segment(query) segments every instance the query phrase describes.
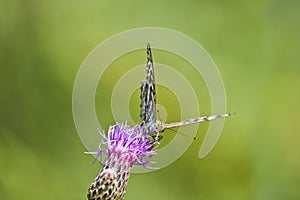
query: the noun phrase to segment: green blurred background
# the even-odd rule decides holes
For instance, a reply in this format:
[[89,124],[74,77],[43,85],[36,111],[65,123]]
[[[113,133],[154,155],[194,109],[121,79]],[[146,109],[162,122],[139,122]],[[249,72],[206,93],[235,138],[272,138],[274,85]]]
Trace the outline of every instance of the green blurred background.
[[[172,165],[154,173],[142,174],[133,174],[130,179],[125,198],[130,200],[141,199],[177,200],[182,199],[300,199],[300,128],[299,124],[300,82],[300,61],[299,56],[300,36],[300,1],[286,1],[280,0],[270,1],[163,1],[159,0],[147,1],[115,1],[109,2],[97,0],[85,1],[26,1],[16,0],[8,1],[0,0],[0,187],[0,199],[10,200],[21,199],[27,200],[40,199],[50,200],[57,199],[84,199],[89,186],[100,168],[98,164],[90,167],[93,157],[82,154],[85,150],[76,132],[72,116],[72,89],[77,71],[85,57],[98,43],[119,32],[138,27],[155,26],[173,29],[187,34],[205,47],[218,66],[223,78],[227,93],[228,111],[235,111],[239,113],[226,121],[221,138],[212,152],[203,160],[198,159],[198,151],[208,124],[201,125],[198,135],[199,140],[195,141],[186,153]],[[117,79],[123,72],[112,66],[101,80],[97,92],[97,107],[101,112],[97,113],[104,127],[114,123],[111,112],[108,108],[111,91]],[[168,106],[166,99],[173,97],[165,88],[159,87],[160,103],[165,105],[169,116],[179,116],[178,102]],[[119,60],[119,65],[134,66],[145,61],[145,55],[142,51]],[[199,100],[204,114],[210,112],[209,94],[203,81],[203,85],[199,86]],[[130,105],[133,118],[138,120],[139,102],[137,90]],[[177,63],[162,52],[158,52],[155,61],[168,64]],[[109,70],[120,73],[113,79]],[[197,81],[197,77],[191,76],[191,81]],[[166,141],[170,140],[170,136],[166,136]],[[186,71],[187,76],[193,72]]]

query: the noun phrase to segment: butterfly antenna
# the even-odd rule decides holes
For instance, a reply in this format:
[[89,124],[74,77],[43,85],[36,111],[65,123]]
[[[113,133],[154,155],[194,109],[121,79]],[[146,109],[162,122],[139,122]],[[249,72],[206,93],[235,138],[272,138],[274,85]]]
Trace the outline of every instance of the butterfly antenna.
[[157,115],[159,119],[159,121],[161,121],[160,112],[159,114],[159,109],[157,109]]
[[[176,133],[178,133],[189,138],[192,138],[193,140],[197,140],[197,137],[192,137],[189,135],[183,133],[179,131],[177,131],[171,128],[168,129]],[[159,114],[159,109],[157,109],[157,113],[159,120],[160,121],[161,121],[160,112]]]
[[197,137],[196,136],[194,137],[191,136],[186,134],[179,131],[177,131],[171,128],[168,129],[174,132],[182,135],[192,139],[195,140],[197,140]]

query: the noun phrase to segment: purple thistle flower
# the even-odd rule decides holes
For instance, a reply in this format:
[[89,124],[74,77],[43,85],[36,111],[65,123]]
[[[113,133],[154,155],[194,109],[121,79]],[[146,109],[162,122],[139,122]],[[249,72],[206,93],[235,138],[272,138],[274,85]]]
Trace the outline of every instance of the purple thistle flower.
[[[141,165],[149,169],[150,158],[157,152],[152,148],[159,142],[152,139],[149,136],[147,129],[142,128],[138,125],[131,127],[125,124],[117,124],[109,127],[108,134],[107,136],[100,132],[102,139],[99,145],[99,150],[95,152],[85,152],[88,154],[97,154],[97,157],[100,156],[100,160],[103,166],[103,167],[91,185],[88,191],[88,200],[120,200],[124,198],[125,191],[130,173],[131,168],[135,165]],[[107,154],[107,158],[102,162],[102,154]],[[101,145],[106,145],[108,149],[102,149]]]

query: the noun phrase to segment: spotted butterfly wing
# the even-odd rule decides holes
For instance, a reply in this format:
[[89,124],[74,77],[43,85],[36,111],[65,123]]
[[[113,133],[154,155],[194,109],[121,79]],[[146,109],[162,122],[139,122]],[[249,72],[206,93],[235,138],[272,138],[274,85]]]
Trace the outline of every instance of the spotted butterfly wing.
[[141,126],[145,128],[148,128],[150,132],[150,136],[156,134],[156,131],[152,128],[156,122],[156,95],[155,82],[154,71],[152,55],[150,45],[148,42],[147,47],[147,55],[146,76],[146,80],[142,81],[141,90],[141,102],[140,106],[141,110],[140,116],[141,120],[142,121]]

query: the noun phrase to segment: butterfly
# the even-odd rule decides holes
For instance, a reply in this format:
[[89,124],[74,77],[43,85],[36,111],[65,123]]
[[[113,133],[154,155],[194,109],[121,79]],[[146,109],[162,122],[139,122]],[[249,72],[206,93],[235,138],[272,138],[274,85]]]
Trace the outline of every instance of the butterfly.
[[159,133],[163,132],[167,129],[193,124],[201,122],[209,121],[230,116],[235,113],[206,116],[195,118],[187,119],[183,121],[166,124],[162,121],[156,119],[157,114],[156,105],[156,88],[155,81],[154,68],[152,54],[150,45],[148,42],[147,47],[147,55],[146,76],[146,80],[142,81],[141,86],[141,94],[140,96],[141,100],[140,109],[141,107],[140,117],[142,122],[140,124],[141,128],[147,129],[149,131],[149,135],[153,137],[153,139],[158,141],[162,139],[162,137]]

